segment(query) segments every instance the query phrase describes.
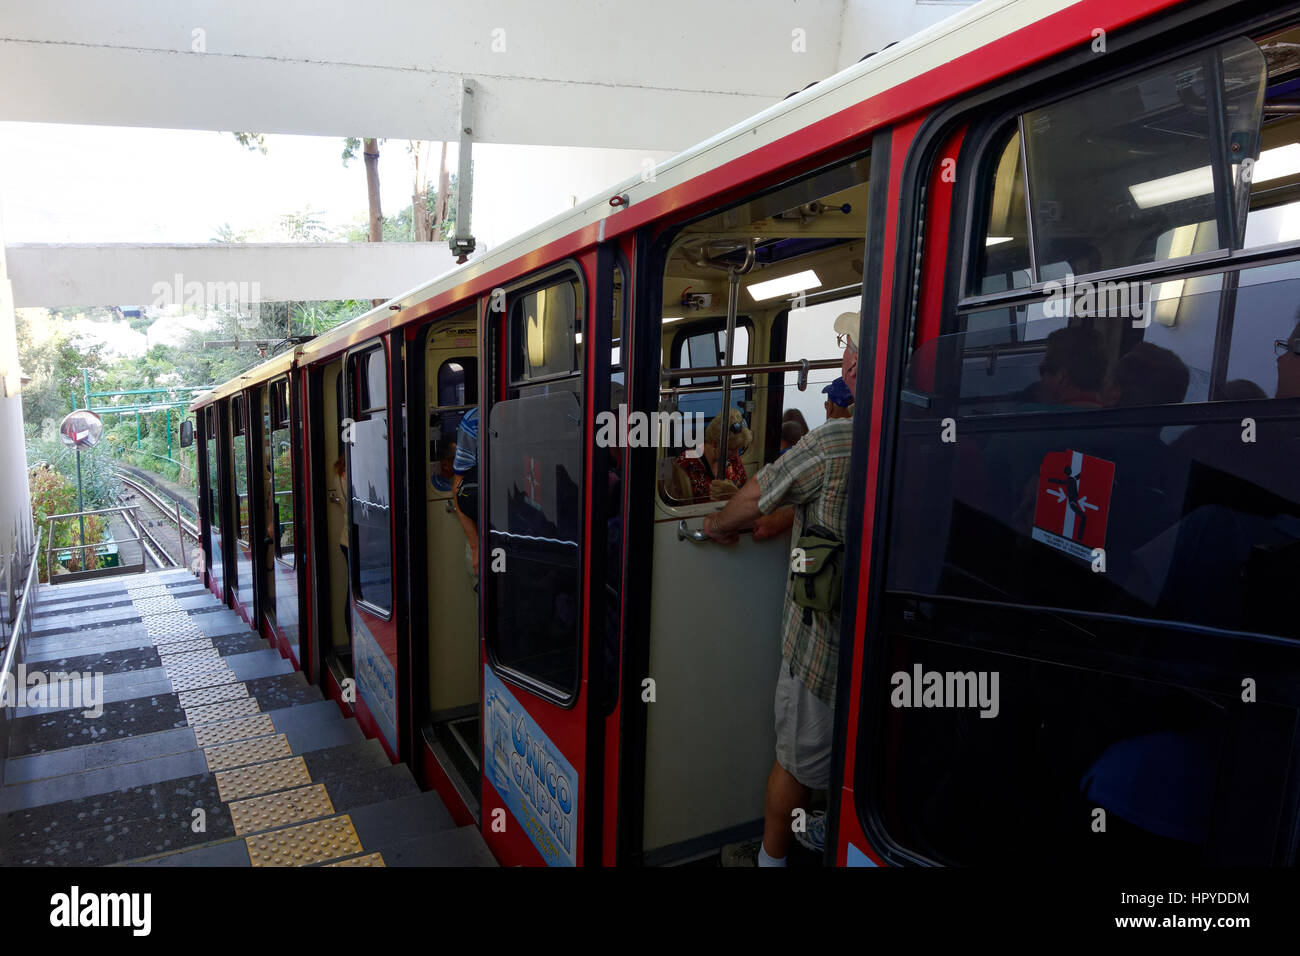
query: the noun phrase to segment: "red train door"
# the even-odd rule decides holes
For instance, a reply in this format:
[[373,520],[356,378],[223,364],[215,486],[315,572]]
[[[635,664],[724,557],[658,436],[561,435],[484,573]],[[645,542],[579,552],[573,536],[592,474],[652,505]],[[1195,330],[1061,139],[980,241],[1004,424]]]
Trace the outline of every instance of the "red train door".
[[595,354],[608,349],[607,327],[601,332],[584,321],[598,292],[589,288],[577,263],[565,263],[488,302],[485,325],[492,348],[485,350],[483,401],[477,441],[480,488],[479,571],[483,652],[482,723],[482,826],[485,839],[502,864],[580,865],[599,862],[601,793],[598,743],[589,743],[594,694],[591,679],[592,618],[603,623],[604,611],[592,608],[592,565],[599,567],[604,592],[604,543],[592,547],[591,470],[593,465],[591,369]]
[[347,499],[348,571],[351,605],[349,628],[350,655],[351,671],[355,684],[354,713],[365,732],[378,738],[392,759],[398,759],[402,742],[399,737],[399,698],[396,674],[400,671],[395,600],[392,467],[390,432],[402,425],[391,421],[388,350],[384,341],[373,341],[349,352],[345,365],[346,413],[341,429],[347,469],[342,483]]

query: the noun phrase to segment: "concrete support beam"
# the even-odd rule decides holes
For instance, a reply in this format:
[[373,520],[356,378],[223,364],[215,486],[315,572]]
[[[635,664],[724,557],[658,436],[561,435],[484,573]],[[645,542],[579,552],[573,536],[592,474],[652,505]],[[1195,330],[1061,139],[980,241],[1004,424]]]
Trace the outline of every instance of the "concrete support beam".
[[845,0],[657,0],[654,6],[586,0],[497,0],[491,4],[422,0],[361,4],[345,0],[145,0],[110,5],[95,0],[45,0],[8,4],[0,18],[0,119],[85,124],[456,141],[461,78],[478,83],[476,142],[676,150],[693,144],[836,70]]
[[196,282],[206,290],[219,285],[220,290],[237,289],[241,301],[319,301],[337,299],[387,299],[425,283],[454,267],[454,258],[445,243],[382,243],[223,244],[65,245],[17,244],[6,248],[16,307],[58,307],[185,303]]

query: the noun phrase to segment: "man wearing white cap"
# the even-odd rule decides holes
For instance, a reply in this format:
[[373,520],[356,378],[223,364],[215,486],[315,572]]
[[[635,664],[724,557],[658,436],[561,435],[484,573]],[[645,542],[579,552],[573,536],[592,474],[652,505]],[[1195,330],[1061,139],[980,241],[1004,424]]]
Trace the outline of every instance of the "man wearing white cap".
[[[775,698],[776,757],[767,782],[764,833],[761,843],[739,844],[724,849],[723,866],[785,866],[795,810],[806,806],[813,790],[829,790],[834,705],[840,622],[839,606],[827,612],[813,611],[796,603],[793,576],[788,579],[782,622],[782,658]],[[812,528],[828,531],[843,543],[846,538],[853,420],[837,417],[816,428],[746,483],[718,514],[707,516],[702,529],[714,540],[727,545],[738,541],[737,530],[752,526],[758,518],[786,505],[794,505],[793,537],[797,540]],[[835,320],[837,343],[843,348],[841,376],[851,392],[856,392],[859,313],[846,311]],[[816,851],[825,847],[824,817],[814,817],[799,840]]]

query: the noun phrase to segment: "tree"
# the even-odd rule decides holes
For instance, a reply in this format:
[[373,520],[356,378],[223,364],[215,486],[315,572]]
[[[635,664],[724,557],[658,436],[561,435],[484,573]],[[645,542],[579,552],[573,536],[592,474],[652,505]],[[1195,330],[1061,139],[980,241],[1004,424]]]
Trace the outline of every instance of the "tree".
[[378,167],[380,139],[372,138],[360,139],[353,137],[347,137],[341,159],[345,168],[350,161],[355,159],[357,149],[361,147],[365,165],[369,213],[368,240],[372,242],[383,242],[383,218],[380,200]]
[[82,368],[97,369],[102,366],[102,344],[93,343],[81,336],[67,332],[58,318],[52,315],[31,314],[34,310],[15,310],[15,316],[20,368],[32,379],[22,389],[24,421],[38,424],[50,419],[56,422],[73,409],[81,406],[84,391]]

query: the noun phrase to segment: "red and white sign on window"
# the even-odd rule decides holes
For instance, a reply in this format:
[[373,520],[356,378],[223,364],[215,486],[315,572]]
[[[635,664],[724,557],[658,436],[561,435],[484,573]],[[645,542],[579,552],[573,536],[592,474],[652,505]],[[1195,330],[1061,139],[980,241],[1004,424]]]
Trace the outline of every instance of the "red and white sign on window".
[[1087,561],[1092,562],[1094,549],[1104,548],[1115,472],[1114,463],[1071,450],[1046,453],[1040,465],[1032,539]]

